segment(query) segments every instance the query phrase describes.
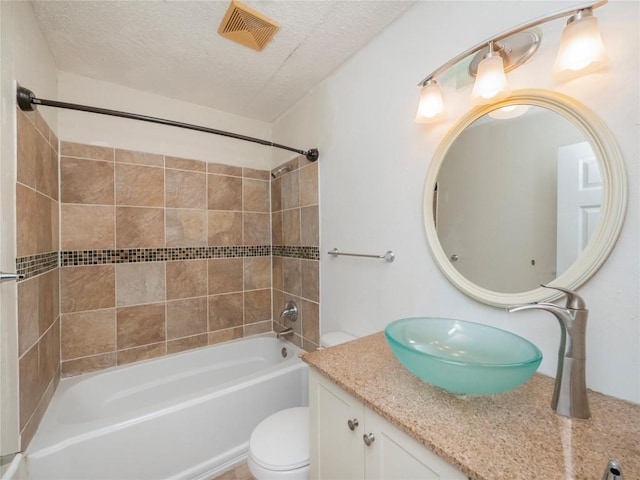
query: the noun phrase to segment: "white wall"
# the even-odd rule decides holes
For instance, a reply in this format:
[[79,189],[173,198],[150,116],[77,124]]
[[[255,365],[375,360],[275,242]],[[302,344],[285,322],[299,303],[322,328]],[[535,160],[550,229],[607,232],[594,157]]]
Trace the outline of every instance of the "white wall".
[[[544,312],[513,314],[472,301],[450,284],[440,272],[429,254],[423,224],[423,194],[427,168],[440,139],[468,107],[469,86],[460,90],[445,87],[445,99],[450,110],[448,120],[432,126],[413,123],[419,92],[416,84],[430,72],[464,50],[511,27],[566,7],[572,2],[439,2],[419,2],[276,122],[273,141],[315,144],[320,147],[321,263],[321,332],[339,329],[359,335],[381,331],[388,322],[407,316],[440,316],[467,319],[504,328],[532,340],[545,354],[541,372],[554,376],[559,336],[556,319]],[[558,84],[550,75],[564,19],[545,25],[543,43],[534,60],[507,75],[512,88],[547,88],[572,96],[597,113],[611,129],[623,154],[629,180],[629,203],[625,224],[615,249],[605,264],[581,290],[589,308],[587,379],[590,388],[636,402],[640,401],[640,324],[638,222],[640,211],[638,118],[639,112],[639,58],[638,45],[639,3],[614,1],[595,11],[612,61],[609,70]],[[379,254],[391,248],[398,254],[395,262],[328,256],[325,252],[335,247],[348,251]]]
[[[1,66],[0,83],[0,224],[0,271],[14,272],[16,256],[15,231],[16,148],[15,81],[31,89],[36,89],[43,96],[55,96],[57,88],[57,68],[39,29],[29,3],[4,1],[0,3],[0,62]],[[18,368],[16,286],[14,281],[0,285],[0,456],[17,450],[19,446],[17,372]],[[56,132],[56,112],[41,112],[49,126]]]
[[[270,147],[206,133],[126,119],[69,110],[59,110],[59,136],[60,140],[176,156],[251,168],[270,169],[271,155]],[[270,141],[272,124],[129,88],[60,71],[58,93],[52,98],[60,101],[110,109],[167,119],[254,137]]]

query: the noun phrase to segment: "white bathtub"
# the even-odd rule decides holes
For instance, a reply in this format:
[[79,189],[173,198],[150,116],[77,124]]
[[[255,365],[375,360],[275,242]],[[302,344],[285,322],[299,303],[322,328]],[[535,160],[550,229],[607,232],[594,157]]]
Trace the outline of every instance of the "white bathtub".
[[[251,432],[258,423],[271,414],[284,408],[308,405],[307,380],[307,367],[298,357],[300,350],[289,342],[283,342],[270,335],[240,340],[73,378],[62,380],[34,438],[27,450],[27,463],[31,480],[70,479],[92,480],[97,479],[210,479],[246,457]],[[288,358],[281,357],[282,346],[288,349]]]

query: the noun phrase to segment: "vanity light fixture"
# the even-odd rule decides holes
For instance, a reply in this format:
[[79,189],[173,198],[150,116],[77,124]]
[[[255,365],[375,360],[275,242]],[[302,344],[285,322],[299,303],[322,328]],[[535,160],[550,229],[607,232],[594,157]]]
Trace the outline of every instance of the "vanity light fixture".
[[598,20],[593,14],[591,9],[585,9],[572,16],[568,19],[567,24],[563,31],[559,50],[554,69],[559,73],[567,70],[572,71],[577,71],[585,69],[589,67],[593,68],[602,65],[607,59],[606,51],[602,41],[598,26]]
[[478,65],[476,79],[471,96],[473,102],[477,104],[485,104],[500,100],[508,96],[510,92],[504,69],[504,62],[502,57],[499,52],[494,51],[494,42],[489,42],[489,52],[483,56],[482,60]]
[[477,77],[471,94],[474,104],[486,104],[498,101],[509,95],[510,91],[505,74],[521,65],[531,58],[537,50],[541,40],[540,36],[530,29],[548,22],[569,16],[567,25],[563,31],[558,57],[554,68],[555,72],[568,71],[575,72],[583,70],[589,71],[606,61],[606,54],[598,29],[597,20],[593,13],[594,9],[606,4],[608,0],[600,0],[557,12],[510,29],[469,49],[450,60],[426,77],[417,85],[421,88],[420,101],[416,116],[416,122],[425,123],[440,117],[444,109],[440,87],[435,79],[460,62],[474,55],[469,65],[469,75]]

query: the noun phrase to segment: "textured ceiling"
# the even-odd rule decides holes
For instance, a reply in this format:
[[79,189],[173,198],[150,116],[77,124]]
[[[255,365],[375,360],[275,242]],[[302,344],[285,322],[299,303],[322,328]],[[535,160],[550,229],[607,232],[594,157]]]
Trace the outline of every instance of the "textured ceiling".
[[281,28],[261,53],[219,36],[217,30],[230,2],[217,1],[33,1],[34,11],[59,69],[65,71],[265,121],[273,121],[410,6],[414,1],[386,0],[364,1],[305,0],[247,1],[243,3],[280,23]]

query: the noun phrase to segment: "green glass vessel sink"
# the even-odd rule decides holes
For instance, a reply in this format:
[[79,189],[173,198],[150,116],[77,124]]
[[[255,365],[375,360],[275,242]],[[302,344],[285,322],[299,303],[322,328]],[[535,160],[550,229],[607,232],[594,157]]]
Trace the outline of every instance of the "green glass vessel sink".
[[424,381],[456,394],[494,394],[514,389],[528,380],[536,371],[542,359],[542,353],[535,345],[521,337],[500,329],[472,322],[452,319],[423,317],[402,319],[391,323],[385,328],[385,336],[393,352],[404,367]]

